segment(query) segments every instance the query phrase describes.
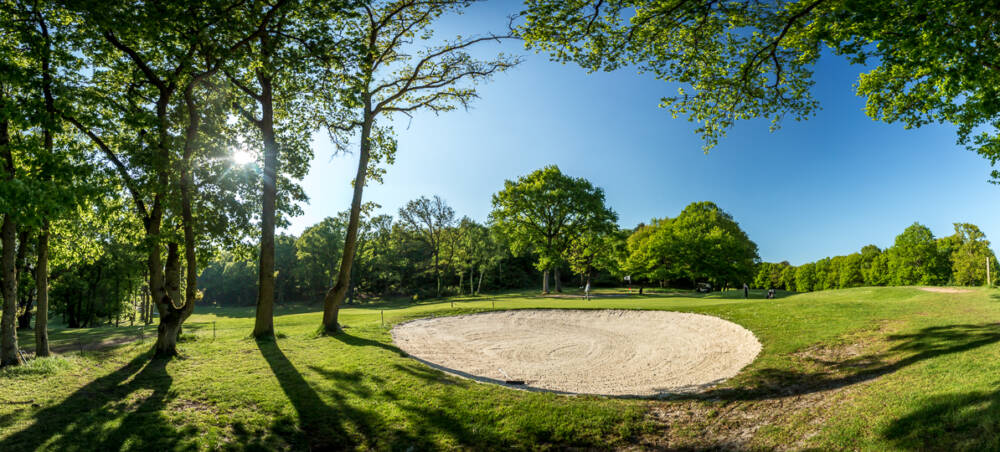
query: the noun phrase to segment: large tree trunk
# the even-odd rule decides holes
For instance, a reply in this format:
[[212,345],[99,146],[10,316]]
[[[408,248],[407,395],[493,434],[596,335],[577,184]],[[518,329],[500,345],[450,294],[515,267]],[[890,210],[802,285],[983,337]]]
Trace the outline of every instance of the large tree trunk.
[[160,315],[160,323],[158,327],[158,335],[155,350],[155,357],[170,357],[178,355],[176,347],[182,324],[191,313],[193,306],[193,299],[187,300],[179,307],[174,304],[174,300],[180,300],[182,297],[180,285],[179,245],[171,241],[168,245],[168,251],[164,279],[164,295],[157,304]]
[[363,192],[365,184],[371,147],[370,138],[373,117],[371,107],[371,97],[366,92],[364,101],[365,105],[364,118],[361,134],[361,148],[359,164],[354,186],[354,190],[341,265],[336,284],[327,293],[324,299],[324,306],[323,327],[326,332],[333,334],[341,330],[338,321],[339,309],[344,300],[349,284],[349,280],[356,249]]
[[[154,195],[152,208],[146,226],[146,235],[149,248],[148,263],[150,293],[160,315],[156,345],[154,347],[156,357],[168,357],[176,355],[176,343],[179,318],[173,314],[175,310],[174,302],[179,296],[179,263],[176,243],[168,243],[167,275],[164,274],[161,251],[162,245],[161,230],[164,211],[161,191]],[[156,162],[157,170],[157,182],[160,190],[166,190],[169,185],[170,160],[167,108],[173,91],[161,88],[156,104],[157,122]],[[168,288],[168,282],[174,287]]]
[[547,269],[543,271],[543,282],[542,293],[544,294],[548,294],[550,293],[549,288],[549,270]]
[[7,214],[4,219],[0,235],[2,242],[2,257],[0,257],[0,277],[2,277],[3,312],[0,321],[0,330],[2,330],[2,340],[0,340],[0,367],[12,365],[18,365],[22,364],[18,350],[16,327],[17,297],[17,275],[15,261],[16,239],[16,224],[11,215]]
[[35,353],[36,357],[45,357],[50,355],[47,330],[48,314],[48,250],[49,224],[48,220],[44,220],[39,234],[37,246],[36,282],[37,294],[36,323],[34,332],[35,336]]
[[554,274],[554,281],[555,291],[559,293],[563,292],[562,291],[562,287],[560,271],[558,266],[556,267],[555,267],[553,272]]
[[[18,231],[17,241],[18,245],[15,261],[15,272],[19,279],[22,274],[28,273],[28,267],[26,263],[28,246],[29,234],[28,228],[21,226]],[[20,289],[18,295],[17,311],[21,313],[17,318],[17,329],[26,329],[30,328],[30,311],[33,293],[30,291],[22,298]]]
[[[47,327],[48,321],[48,286],[49,272],[48,265],[49,219],[45,218],[42,222],[37,244],[37,259],[35,271],[35,279],[37,299],[35,334],[35,357],[46,357],[50,355]],[[51,56],[51,41],[46,21],[41,13],[36,10],[36,19],[43,38],[44,46],[41,57],[42,75],[42,91],[44,104],[47,115],[47,123],[43,128],[43,147],[47,155],[52,156],[54,151],[53,132],[58,115],[54,105],[54,96],[52,91]],[[41,173],[43,180],[52,181],[52,174],[44,165]]]
[[[192,314],[197,290],[197,266],[193,226],[192,197],[193,177],[190,167],[196,133],[199,125],[199,118],[193,97],[193,89],[196,82],[191,82],[186,88],[184,96],[188,114],[188,122],[180,178],[181,216],[184,239],[185,277],[183,296],[181,292],[181,273],[179,247],[176,242],[169,242],[165,271],[160,284],[162,295],[155,298],[160,316],[157,341],[155,345],[155,357],[170,357],[178,355],[176,346],[183,322]],[[150,268],[151,275],[161,270],[157,265],[156,269]],[[159,247],[156,246],[156,260],[159,260]],[[159,287],[151,281],[151,288]],[[180,307],[175,303],[181,301]]]
[[255,326],[252,335],[256,337],[273,336],[273,312],[275,285],[274,269],[275,265],[275,215],[276,187],[278,167],[278,150],[273,127],[273,113],[272,82],[270,77],[260,73],[258,79],[262,89],[261,103],[262,114],[259,126],[263,136],[264,146],[264,168],[262,181],[263,205],[261,221],[262,225],[259,264],[259,279]]
[[[162,206],[154,202],[153,213],[149,222],[150,226],[147,230],[147,235],[150,239],[148,259],[149,287],[151,301],[159,312],[160,322],[157,331],[157,340],[154,347],[155,355],[167,357],[176,355],[176,328],[170,324],[173,320],[171,314],[174,307],[173,302],[165,284],[164,268],[162,264],[161,244],[159,240],[160,234],[160,221],[162,217]],[[173,248],[173,254],[168,254],[168,271],[170,271],[171,259],[177,260],[177,249],[176,244],[171,244]]]
[[[17,308],[17,279],[15,262],[17,227],[12,215],[7,213],[0,228],[0,241],[2,241],[2,254],[0,254],[0,285],[2,285],[3,307],[2,317],[0,317],[0,367],[11,365],[22,365],[18,348],[15,320]],[[13,180],[15,176],[14,161],[9,138],[8,121],[0,121],[0,162],[3,166],[3,170],[0,176],[9,181]],[[4,109],[6,103],[0,90],[0,109]]]

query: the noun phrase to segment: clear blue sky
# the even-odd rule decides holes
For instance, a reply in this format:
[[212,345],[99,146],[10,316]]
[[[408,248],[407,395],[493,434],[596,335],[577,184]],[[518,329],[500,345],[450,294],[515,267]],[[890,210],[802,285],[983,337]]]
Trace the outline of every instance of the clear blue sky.
[[[440,195],[461,215],[484,222],[490,210],[490,197],[508,180],[549,164],[557,164],[565,174],[586,178],[605,190],[608,203],[618,214],[621,227],[632,227],[653,217],[674,216],[693,201],[711,200],[733,215],[758,246],[763,261],[787,260],[796,265],[828,256],[851,253],[870,243],[886,248],[904,228],[916,221],[929,226],[936,236],[951,235],[953,222],[977,223],[991,240],[1000,241],[999,187],[987,183],[990,167],[986,160],[956,144],[952,126],[930,126],[915,130],[873,121],[863,114],[864,99],[854,96],[853,85],[861,69],[829,54],[817,65],[814,92],[823,110],[806,122],[785,121],[780,130],[770,134],[766,120],[741,123],[707,156],[693,124],[657,107],[659,97],[675,93],[675,87],[629,70],[590,74],[576,66],[549,62],[546,56],[525,51],[520,41],[482,47],[483,56],[500,50],[525,56],[524,64],[484,85],[472,109],[436,115],[427,113],[395,121],[400,143],[396,163],[388,169],[384,185],[369,185],[364,200],[380,203],[384,211],[395,216],[399,207],[419,195]],[[302,216],[293,219],[288,232],[298,234],[308,226],[349,207],[357,154],[336,155],[324,134],[316,137],[311,173],[301,182],[311,199]],[[435,28],[441,38],[502,29],[519,4],[507,1],[477,5],[464,16],[444,18]]]

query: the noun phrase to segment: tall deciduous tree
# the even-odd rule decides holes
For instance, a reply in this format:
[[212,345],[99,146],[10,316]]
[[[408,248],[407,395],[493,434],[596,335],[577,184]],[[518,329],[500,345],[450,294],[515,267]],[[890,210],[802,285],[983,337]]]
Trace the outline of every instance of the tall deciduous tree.
[[965,223],[954,223],[955,232],[953,236],[955,244],[950,256],[952,282],[961,285],[979,285],[992,283],[987,281],[986,266],[990,265],[993,269],[997,269],[997,260],[990,248],[990,242],[986,240],[985,235],[976,225]]
[[[260,144],[263,160],[261,184],[260,244],[257,307],[253,336],[260,337],[273,335],[273,309],[275,293],[275,235],[279,198],[283,191],[287,197],[302,199],[299,188],[289,181],[304,177],[312,154],[309,139],[316,128],[310,117],[313,112],[308,97],[318,95],[320,76],[324,70],[336,70],[347,49],[340,45],[339,31],[330,28],[333,16],[344,14],[351,1],[288,1],[276,2],[277,8],[253,41],[243,48],[243,56],[234,60],[226,71],[228,79],[237,90],[236,109],[254,131],[246,138]],[[261,7],[255,1],[243,6],[252,18],[254,9]],[[292,207],[286,198],[285,207]]]
[[[50,2],[27,2],[5,1],[0,3],[0,73],[0,102],[4,103],[0,117],[3,127],[0,137],[4,179],[0,188],[0,212],[4,213],[4,231],[14,233],[16,245],[4,242],[3,254],[15,253],[11,279],[5,280],[9,273],[0,276],[6,290],[23,295],[17,307],[22,312],[17,323],[21,328],[29,328],[34,298],[38,300],[38,316],[35,327],[36,356],[48,356],[47,335],[48,291],[48,254],[50,222],[74,207],[78,199],[100,184],[82,184],[87,170],[80,147],[63,134],[58,108],[74,100],[66,92],[78,68],[78,59],[68,48],[70,29],[65,11]],[[2,324],[6,347],[0,362],[14,363],[11,353],[16,352],[16,338]],[[4,309],[4,320],[10,310]]]
[[361,50],[356,58],[346,63],[346,70],[331,73],[331,93],[326,123],[336,142],[345,144],[356,132],[359,140],[359,164],[353,183],[354,189],[343,256],[337,282],[328,292],[324,300],[323,329],[329,332],[337,332],[339,309],[348,292],[351,272],[357,246],[363,191],[370,176],[378,180],[382,175],[377,165],[382,161],[391,161],[396,151],[396,143],[390,127],[381,124],[397,114],[410,115],[419,111],[443,112],[466,106],[478,95],[473,83],[486,81],[496,74],[514,67],[520,60],[502,54],[490,60],[479,60],[467,53],[468,49],[479,44],[498,41],[506,37],[493,34],[441,42],[432,40],[430,25],[443,14],[460,12],[472,3],[465,0],[424,1],[420,0],[377,0],[361,5],[358,16],[343,16],[338,25],[354,47]]
[[[232,13],[232,8],[241,2],[171,3],[81,2],[72,4],[78,19],[83,52],[95,67],[89,85],[93,89],[88,100],[102,107],[61,112],[64,117],[95,144],[120,178],[134,202],[134,211],[143,224],[150,295],[160,315],[155,351],[158,356],[174,356],[181,325],[191,313],[198,294],[196,286],[198,243],[205,233],[214,232],[217,237],[225,237],[233,225],[242,224],[240,207],[235,207],[230,189],[207,190],[197,184],[223,185],[233,178],[218,158],[226,134],[205,132],[224,128],[227,117],[220,105],[217,91],[205,89],[225,63],[225,59],[258,37],[279,5],[261,3],[252,18]],[[185,266],[186,281],[180,282],[182,262]],[[219,209],[223,204],[236,210]],[[208,30],[226,30],[212,34]]]
[[309,295],[321,294],[331,286],[336,277],[342,255],[342,250],[346,229],[346,222],[339,218],[328,217],[320,222],[305,229],[299,238],[295,241],[296,255],[302,276],[302,281]]
[[423,196],[415,200],[411,200],[403,207],[399,209],[399,219],[406,228],[426,243],[431,250],[433,270],[436,282],[436,296],[441,297],[441,274],[440,263],[441,253],[451,238],[450,230],[455,224],[455,211],[436,195],[431,199]]
[[[689,205],[674,219],[667,218],[654,220],[650,225],[639,226],[628,240],[629,256],[626,260],[626,272],[640,278],[665,284],[671,280],[685,280],[692,285],[701,282],[710,282],[718,287],[726,283],[739,284],[743,283],[754,284],[754,271],[758,260],[757,247],[739,226],[733,217],[711,202],[697,202]],[[759,278],[755,285],[762,287],[776,287],[780,281],[780,266],[776,264],[765,264],[760,266]]]
[[896,237],[893,247],[888,251],[889,257],[888,266],[894,285],[935,284],[947,283],[947,276],[943,277],[935,271],[940,266],[939,262],[942,257],[938,252],[937,246],[932,232],[925,226],[918,223],[914,223]]
[[557,166],[551,165],[512,181],[506,179],[503,189],[492,196],[493,209],[489,217],[494,226],[505,235],[514,254],[532,253],[537,256],[537,268],[543,272],[543,293],[549,293],[548,280],[549,270],[555,270],[557,285],[559,280],[558,265],[562,263],[569,247],[587,233],[607,233],[614,230],[617,215],[605,205],[605,197],[602,189],[594,186],[585,179],[568,176],[562,173]]
[[697,202],[687,206],[673,222],[673,234],[678,243],[678,262],[686,276],[694,282],[709,281],[718,286],[725,283],[734,283],[749,282],[753,275],[753,267],[759,258],[756,245],[739,226],[732,216],[711,202]]

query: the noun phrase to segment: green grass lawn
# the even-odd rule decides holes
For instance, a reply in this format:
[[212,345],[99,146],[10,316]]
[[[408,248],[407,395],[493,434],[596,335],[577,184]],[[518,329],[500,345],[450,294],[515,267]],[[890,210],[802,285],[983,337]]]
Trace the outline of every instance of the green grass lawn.
[[[409,304],[398,302],[342,310],[346,333],[332,337],[316,335],[321,315],[318,307],[281,307],[276,315],[277,340],[257,342],[247,337],[253,325],[252,310],[199,306],[184,329],[183,360],[150,360],[151,328],[144,330],[144,341],[134,340],[112,348],[79,351],[80,343],[138,337],[138,328],[53,329],[52,343],[63,348],[61,356],[0,372],[0,450],[151,450],[500,449],[659,447],[674,448],[909,450],[1000,450],[1000,291],[979,289],[963,294],[930,293],[911,288],[862,288],[794,295],[781,293],[776,300],[743,300],[741,291],[703,295],[673,292],[624,298],[566,299],[532,297],[525,293]],[[703,313],[729,319],[753,331],[764,345],[760,356],[737,377],[705,393],[665,399],[626,399],[520,391],[450,376],[407,357],[391,344],[390,325],[409,319],[489,310],[537,308],[656,309]],[[31,333],[21,336],[22,345],[30,350]]]

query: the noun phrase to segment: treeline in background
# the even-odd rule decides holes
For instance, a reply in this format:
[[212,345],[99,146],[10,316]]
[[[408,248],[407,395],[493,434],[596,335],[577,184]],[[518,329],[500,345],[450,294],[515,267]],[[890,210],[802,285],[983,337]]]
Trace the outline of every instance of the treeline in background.
[[[787,262],[758,264],[753,287],[766,289],[770,288],[801,292],[868,286],[943,285],[977,286],[997,283],[997,260],[984,233],[975,225],[966,223],[954,223],[954,234],[936,239],[930,229],[918,223],[914,223],[897,236],[893,245],[883,250],[874,245],[867,245],[858,252],[843,256],[828,257],[798,266],[792,266]],[[987,266],[991,269],[988,282]]]
[[[383,298],[404,297],[417,300],[447,295],[464,295],[527,287],[540,280],[530,255],[514,256],[507,252],[503,239],[490,228],[467,217],[457,218],[452,208],[436,196],[411,201],[398,217],[387,215],[363,216],[359,230],[358,246],[351,274],[347,303],[361,303]],[[347,211],[333,217],[329,217],[307,228],[299,235],[279,234],[275,243],[276,302],[280,304],[294,302],[320,302],[337,277],[347,229]],[[254,249],[247,252],[224,252],[210,262],[198,279],[205,301],[222,305],[252,306],[256,301],[258,272]]]
[[[997,281],[997,262],[982,231],[974,224],[956,223],[953,235],[937,238],[923,224],[910,225],[887,250],[871,244],[854,253],[800,265],[760,262],[757,247],[732,216],[710,201],[691,203],[675,217],[657,218],[632,228],[619,228],[616,214],[604,205],[603,193],[582,179],[569,178],[551,166],[523,177],[494,195],[492,213],[484,223],[459,215],[439,196],[419,197],[399,209],[396,215],[376,214],[377,204],[364,205],[347,301],[354,304],[402,297],[411,301],[447,296],[527,289],[562,292],[564,287],[617,287],[625,285],[690,289],[706,284],[717,290],[749,283],[752,287],[802,292],[863,286],[910,285],[982,285],[987,283],[986,261],[990,260],[992,282]],[[69,327],[154,321],[145,268],[135,264],[144,257],[135,237],[122,233],[134,227],[130,216],[110,214],[121,208],[121,200],[109,199],[79,213],[87,222],[61,221],[52,224],[53,243],[50,312]],[[300,235],[279,234],[275,241],[276,300],[279,304],[320,302],[337,277],[347,231],[347,211],[307,227]],[[199,301],[230,306],[252,306],[258,291],[257,244],[243,240],[211,251],[197,277]],[[531,228],[516,218],[534,218],[544,227],[543,215],[526,214],[527,206],[558,206],[556,201],[515,202],[519,188],[553,186],[570,183],[581,184],[576,197],[565,201],[579,210],[571,219],[551,218],[555,223],[577,225],[546,238],[536,235],[546,227]],[[19,328],[30,328],[30,313],[36,298],[33,267],[35,249],[26,238],[19,257]]]

